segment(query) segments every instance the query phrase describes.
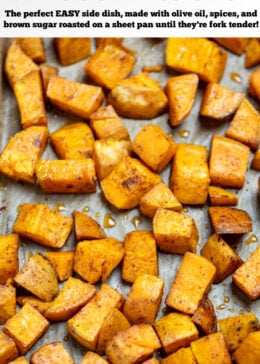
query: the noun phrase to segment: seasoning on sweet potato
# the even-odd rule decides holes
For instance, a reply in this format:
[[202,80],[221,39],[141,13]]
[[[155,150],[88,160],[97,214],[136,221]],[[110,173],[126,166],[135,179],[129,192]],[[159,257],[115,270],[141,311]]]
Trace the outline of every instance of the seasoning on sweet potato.
[[50,262],[44,257],[40,253],[36,253],[30,257],[28,261],[17,274],[14,279],[15,283],[21,286],[31,293],[44,301],[48,302],[52,301],[57,294],[59,289],[57,277],[54,269]]
[[21,236],[32,240],[39,244],[54,248],[61,248],[67,240],[71,230],[73,221],[71,217],[65,216],[43,204],[36,204],[26,203],[22,205],[13,227],[13,231]]
[[259,64],[260,64],[260,38],[251,38],[248,43],[245,54],[245,67],[248,68],[253,67]]
[[161,181],[161,177],[153,172],[138,159],[127,156],[122,159],[115,167],[110,174],[101,181],[101,187],[106,199],[113,205],[119,209],[132,209],[138,205],[141,197],[145,193],[155,185]]
[[91,193],[96,192],[96,175],[94,162],[92,158],[88,158],[84,159],[49,160],[40,160],[36,162],[35,169],[37,179],[43,190],[48,193]]
[[46,257],[51,263],[54,268],[57,275],[59,281],[61,282],[68,279],[68,278],[72,276],[73,272],[73,268],[74,262],[75,251],[47,251],[46,253]]
[[203,299],[210,289],[215,275],[216,269],[214,265],[205,258],[199,255],[193,253],[187,252],[184,256],[178,270],[169,292],[166,298],[165,302],[169,307],[187,314],[194,314]]
[[208,190],[210,182],[209,171],[207,160],[207,150],[205,146],[190,144],[179,144],[176,151],[172,164],[172,168],[170,178],[170,187],[178,201],[183,204],[200,205],[205,204],[208,194]]
[[138,119],[152,119],[160,115],[167,110],[168,99],[158,83],[147,73],[142,72],[131,77],[120,81],[117,84],[111,91],[108,96],[108,103],[111,104],[119,115],[127,118]]
[[77,211],[73,211],[74,223],[75,236],[77,241],[88,240],[99,239],[107,237],[103,229],[98,222],[91,217],[84,213]]
[[127,48],[122,45],[113,43],[100,45],[87,61],[87,62],[84,66],[84,70],[95,83],[107,89],[111,89],[116,86],[119,81],[125,78],[129,75],[133,68],[135,64],[136,60],[134,54]]
[[22,38],[18,37],[20,38],[16,38],[17,43],[19,44],[24,53],[28,56],[36,63],[40,63],[45,62],[46,58],[45,50],[44,45],[43,39],[38,37],[28,38]]
[[217,318],[214,307],[212,303],[209,298],[205,297],[201,302],[197,309],[194,313],[191,319],[201,331],[207,335],[217,332],[218,328],[217,327]]
[[74,159],[72,160],[80,159],[84,159],[93,156],[94,142],[94,137],[92,131],[89,126],[85,123],[79,121],[65,125],[50,134],[50,139],[55,152],[60,159]]
[[259,246],[253,253],[232,275],[232,279],[236,286],[240,288],[251,300],[257,300],[260,296],[260,276],[258,266],[259,268],[260,250]]
[[44,126],[33,126],[16,133],[13,137],[11,137],[0,155],[0,172],[9,178],[18,181],[22,181],[33,184],[36,182],[35,169],[35,163],[40,158],[46,147],[48,139],[48,129]]
[[99,306],[106,306],[108,307],[121,309],[123,304],[125,300],[124,296],[115,289],[108,285],[103,283],[97,291],[95,295],[92,299],[91,301],[98,305]]
[[146,124],[137,134],[132,142],[132,149],[147,166],[151,168],[154,172],[159,173],[165,168],[174,156],[177,148],[177,146],[173,139],[163,130],[160,126],[152,124]]
[[161,359],[160,363],[163,364],[184,364],[182,363],[189,364],[197,364],[197,362],[189,346],[186,348],[182,348],[173,353],[166,357]]
[[219,185],[222,187],[228,187],[233,188],[240,189],[244,186],[250,153],[250,148],[247,146],[233,139],[216,134],[214,134],[212,139],[209,162],[209,170],[211,182],[213,184]]
[[168,38],[166,49],[166,65],[181,73],[196,73],[203,82],[219,82],[221,79],[226,66],[227,54],[215,43],[205,38]]
[[0,325],[3,325],[10,318],[15,315],[16,311],[16,288],[10,284],[8,283],[5,285],[0,285]]
[[5,285],[8,280],[13,278],[17,273],[19,269],[18,255],[19,241],[19,236],[16,234],[7,234],[3,235],[0,235],[0,284]]
[[153,231],[156,242],[160,249],[164,252],[176,254],[183,254],[188,251],[195,253],[198,241],[198,230],[195,223],[194,219],[191,217],[178,212],[168,210],[159,208],[155,214],[153,221]]
[[47,92],[47,96],[51,103],[58,107],[62,110],[76,115],[87,120],[91,114],[96,111],[103,101],[104,95],[101,87],[81,83],[76,81],[72,81],[68,79],[61,77],[57,76],[51,78],[48,85]]
[[82,37],[83,38],[70,38],[60,37],[58,38],[54,38],[54,43],[55,49],[57,53],[59,62],[63,66],[67,66],[78,62],[87,58],[91,53],[91,39]]
[[19,351],[22,355],[27,353],[36,342],[47,330],[49,326],[49,322],[34,308],[28,303],[27,303],[11,318],[6,322],[2,330],[13,339],[18,347]]
[[249,363],[253,363],[251,364],[258,363],[260,360],[260,354],[259,345],[260,335],[260,331],[255,331],[257,332],[251,332],[240,345],[235,352],[234,351],[233,357],[236,363],[242,364]]
[[237,205],[238,203],[238,195],[226,189],[216,186],[209,186],[209,194],[210,204],[213,206],[220,206]]
[[42,80],[39,71],[34,71],[27,74],[21,78],[15,83],[13,88],[18,105],[18,109],[19,107],[22,128],[25,129],[32,126],[47,126],[47,117],[45,107],[43,90],[42,85]]
[[148,274],[158,276],[158,262],[156,246],[156,242],[153,235],[151,231],[147,230],[139,230],[135,231],[132,231],[126,234],[124,242],[124,255],[121,273],[122,273],[122,279],[128,282],[133,283],[139,275],[144,274]]
[[249,38],[238,38],[240,37],[233,38],[223,37],[221,38],[214,38],[215,41],[230,51],[238,55],[240,55],[244,53],[247,47],[249,40]]
[[6,364],[8,363],[19,356],[19,353],[16,345],[13,339],[8,335],[3,332],[3,330],[0,330],[0,359],[2,364]]
[[80,364],[108,364],[108,361],[106,360],[98,354],[90,351],[88,351],[83,358]]
[[219,120],[227,120],[231,118],[239,107],[244,98],[244,94],[239,92],[232,91],[232,90],[222,85],[215,83],[210,82],[207,85],[203,98],[200,110],[200,115],[209,118]]
[[68,352],[65,348],[62,342],[52,342],[44,345],[40,347],[31,355],[30,359],[30,363],[33,364],[45,363],[52,364],[60,363],[65,364],[74,364],[74,362],[72,358]]
[[172,127],[180,125],[189,114],[191,111],[195,98],[199,82],[199,78],[198,75],[194,73],[189,74],[181,75],[170,78],[167,82],[165,89],[166,94],[168,98],[169,106],[169,122]]
[[40,299],[35,296],[30,295],[26,295],[24,296],[18,296],[16,299],[16,303],[17,301],[18,305],[23,306],[27,303],[28,303],[41,313],[44,317],[44,312],[46,311],[50,304],[50,302],[47,302]]

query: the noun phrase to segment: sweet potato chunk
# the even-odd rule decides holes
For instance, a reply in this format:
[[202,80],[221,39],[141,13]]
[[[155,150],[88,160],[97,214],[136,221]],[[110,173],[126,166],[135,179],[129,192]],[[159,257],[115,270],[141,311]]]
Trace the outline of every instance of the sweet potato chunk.
[[125,364],[140,363],[144,361],[150,357],[153,353],[161,347],[160,342],[151,325],[147,324],[141,324],[139,325],[133,325],[128,329],[119,333],[112,338],[107,344],[106,349],[106,354],[110,362],[114,364]]
[[49,322],[34,308],[27,302],[16,314],[16,315],[9,319],[4,326],[3,330],[7,334],[14,340],[19,350],[22,355],[27,353],[40,337],[45,333],[49,326]]
[[34,62],[39,63],[45,62],[46,58],[45,50],[44,45],[43,39],[38,37],[28,38],[29,37],[25,38],[16,38],[17,43],[19,44],[24,53],[34,61]]
[[99,288],[94,296],[91,301],[99,306],[104,306],[112,308],[116,308],[121,309],[122,306],[125,300],[123,295],[120,293],[114,288],[106,284],[101,284],[100,290]]
[[99,85],[107,89],[111,89],[116,86],[118,82],[128,76],[132,70],[134,66],[136,60],[134,54],[128,49],[122,45],[113,43],[108,44],[104,44],[98,47],[98,49],[92,55],[88,60],[84,67],[84,71]]
[[227,55],[216,43],[204,38],[169,38],[167,42],[166,51],[166,65],[181,73],[196,73],[203,82],[219,82],[221,79],[226,65]]
[[217,332],[217,317],[212,303],[206,296],[202,301],[198,307],[198,308],[194,313],[191,319],[203,332],[207,335]]
[[249,38],[232,38],[224,37],[222,38],[214,38],[215,41],[226,48],[230,51],[238,55],[239,55],[243,54],[246,49],[247,46],[249,41]]
[[41,76],[44,95],[45,101],[46,99],[46,95],[48,84],[52,76],[57,76],[58,74],[58,68],[54,66],[50,65],[46,63],[42,63],[39,67],[40,67]]
[[260,75],[260,70],[258,68],[249,75],[248,81],[249,83],[249,87],[248,90],[249,94],[258,99],[259,102],[260,100],[260,89],[259,85]]
[[189,347],[187,348],[182,348],[170,355],[165,358],[161,359],[160,363],[163,364],[184,364],[182,363],[189,364],[197,364],[197,362],[190,348]]
[[107,237],[103,229],[99,224],[99,223],[89,216],[84,213],[77,211],[73,211],[74,223],[74,227],[76,239],[77,241],[88,240],[99,239]]
[[260,38],[251,38],[248,43],[245,54],[245,67],[248,68],[255,66],[259,64],[260,64]]
[[199,333],[195,325],[191,320],[189,316],[182,313],[178,313],[174,312],[164,316],[155,322],[154,326],[158,336],[159,336],[164,352],[168,355],[174,352],[183,347],[188,346],[194,340],[198,339]]
[[29,363],[24,356],[21,356],[17,358],[18,359],[13,360],[10,362],[8,363],[11,364],[29,364]]
[[247,313],[249,314],[238,315],[218,320],[218,324],[222,333],[223,333],[228,349],[231,353],[235,351],[251,332],[258,331],[260,327],[258,318],[252,313]]
[[183,204],[200,205],[204,204],[207,200],[209,184],[210,183],[209,170],[207,162],[207,149],[203,146],[191,144],[179,144],[175,156],[173,160],[170,181],[170,187],[178,201]]
[[35,296],[29,295],[25,295],[27,296],[18,296],[16,299],[17,303],[21,306],[23,306],[27,303],[28,303],[37,310],[44,316],[44,312],[46,311],[50,304],[50,302],[47,302],[40,299]]
[[182,75],[173,77],[168,80],[165,89],[166,94],[168,98],[169,106],[169,122],[172,127],[180,125],[189,114],[192,108],[196,94],[198,86],[199,80],[198,75],[192,73],[190,74]]
[[144,274],[148,274],[158,276],[158,263],[156,247],[156,242],[153,235],[151,231],[141,230],[136,231],[132,231],[126,234],[124,244],[124,255],[122,267],[122,279],[128,282],[133,283],[139,275]]
[[198,239],[198,231],[193,218],[191,217],[177,212],[164,209],[158,209],[153,219],[153,231],[156,242],[160,249],[165,252],[176,254],[183,254],[188,251],[195,253],[197,245]]
[[23,77],[18,80],[14,85],[14,91],[20,113],[21,121],[22,128],[25,129],[32,126],[47,126],[47,119],[44,102],[44,96],[43,92],[41,76],[39,71],[34,71],[27,74]]
[[84,357],[80,364],[108,364],[108,362],[106,360],[96,353],[89,351],[88,351]]
[[227,120],[231,118],[234,114],[240,105],[244,98],[244,94],[239,92],[235,92],[226,87],[223,86],[217,83],[211,83],[208,83],[204,94],[200,110],[200,115],[209,118],[220,120]]
[[11,337],[7,335],[1,330],[0,331],[0,359],[2,364],[6,364],[10,362],[12,360],[18,357],[19,355],[17,347],[14,341]]
[[0,325],[3,325],[10,318],[15,315],[16,311],[16,289],[10,284],[6,284],[8,285],[0,285]]
[[96,240],[84,241],[77,244],[75,256],[74,267],[74,271],[80,275],[83,279],[93,284],[99,281],[105,282],[112,272],[118,265],[123,258],[124,250],[122,243],[116,239],[112,238],[105,238]]
[[47,96],[51,103],[63,110],[76,115],[82,118],[86,119],[95,111],[96,111],[104,99],[104,95],[102,90],[100,87],[81,83],[79,82],[73,81],[57,76],[51,78],[48,85],[47,92]]
[[256,331],[258,332],[252,332],[248,335],[235,352],[234,351],[233,357],[236,363],[240,364],[244,364],[248,363],[257,364],[260,360],[259,339],[260,341],[260,331]]
[[260,149],[258,149],[254,154],[254,156],[251,163],[251,168],[255,169],[256,170],[260,170]]
[[213,283],[219,283],[236,270],[243,262],[235,250],[227,243],[217,234],[215,232],[209,239],[204,246],[201,251],[201,255],[210,261],[215,265],[216,269],[216,274]]
[[251,300],[257,300],[260,296],[260,274],[259,270],[260,252],[260,247],[258,247],[250,257],[233,273],[232,277],[233,281]]
[[237,205],[238,203],[238,195],[232,192],[227,190],[220,187],[214,186],[209,186],[209,197],[211,205],[216,206],[220,206]]
[[146,124],[137,134],[134,139],[132,143],[132,148],[133,150],[147,166],[157,173],[160,173],[168,164],[175,154],[177,147],[176,143],[169,136],[163,129],[157,125],[151,124]]
[[15,222],[13,227],[13,231],[21,236],[32,240],[39,244],[50,247],[55,248],[61,248],[66,241],[70,233],[72,226],[73,221],[72,218],[65,216],[54,210],[50,209],[47,205],[43,204],[36,204],[25,203],[21,207],[19,214]]
[[74,262],[75,251],[65,251],[55,252],[49,251],[47,252],[46,253],[46,258],[50,261],[54,268],[58,278],[58,280],[62,282],[72,276],[73,272],[73,268]]
[[138,159],[126,156],[122,159],[108,176],[101,181],[101,187],[106,198],[110,203],[119,209],[132,209],[138,205],[141,197],[145,193],[161,180],[160,176],[156,174],[149,169],[141,162]]
[[209,170],[211,182],[220,186],[240,189],[244,186],[247,168],[250,152],[249,147],[241,143],[230,138],[215,134],[212,138],[212,142],[211,147],[209,163]]
[[165,303],[170,307],[187,314],[194,314],[198,308],[203,298],[207,294],[211,287],[212,282],[213,282],[216,270],[215,266],[205,258],[193,253],[187,252],[184,256],[181,263],[174,281],[168,294]]
[[30,363],[33,364],[45,363],[52,364],[60,363],[67,364],[74,364],[74,362],[72,358],[68,352],[65,348],[62,342],[54,342],[43,345],[39,348],[31,355],[30,359]]
[[111,91],[108,96],[108,103],[113,106],[118,114],[126,118],[139,119],[152,119],[160,115],[167,110],[168,99],[158,83],[147,73],[140,73],[124,80],[119,81],[115,87]]
[[84,159],[93,156],[94,142],[94,137],[92,132],[90,128],[86,123],[82,122],[75,122],[62,127],[50,134],[50,139],[55,152],[60,159]]
[[48,136],[48,129],[43,126],[33,126],[15,134],[14,136],[10,138],[0,156],[0,173],[16,181],[22,181],[33,184],[36,182],[35,169],[35,163],[41,156],[47,144]]
[[8,279],[12,279],[17,273],[19,268],[18,263],[18,254],[19,242],[19,238],[17,234],[8,234],[4,235],[0,235],[0,284],[5,285]]
[[58,38],[54,38],[54,45],[58,56],[59,62],[62,66],[67,66],[78,62],[85,59],[90,55],[91,51],[91,38],[68,38],[60,37]]
[[95,38],[95,45],[97,49],[100,45],[111,44],[118,44],[120,45],[123,41],[124,38],[120,37],[108,37],[102,38],[104,37],[97,37],[99,38]]
[[44,191],[48,193],[91,193],[96,192],[96,178],[95,165],[93,159],[89,158],[84,159],[78,159],[74,160],[70,159],[62,160],[40,160],[36,162],[35,171],[39,183]]

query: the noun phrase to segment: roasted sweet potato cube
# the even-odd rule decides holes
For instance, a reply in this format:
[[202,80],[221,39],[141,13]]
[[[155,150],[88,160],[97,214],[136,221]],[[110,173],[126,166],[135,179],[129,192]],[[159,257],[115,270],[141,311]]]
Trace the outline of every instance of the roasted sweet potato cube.
[[95,162],[96,173],[99,181],[105,178],[111,172],[121,159],[127,156],[131,156],[131,144],[129,140],[120,140],[111,137],[95,141],[94,146],[94,151],[93,158]]
[[206,297],[205,297],[202,301],[193,315],[191,319],[200,329],[203,332],[207,335],[217,332],[217,318],[214,307],[211,301]]
[[19,238],[17,234],[8,234],[4,235],[0,235],[0,284],[5,285],[8,279],[12,279],[17,273],[19,268],[18,258]]
[[49,322],[34,308],[28,303],[27,303],[11,318],[7,321],[3,328],[4,332],[12,338],[15,342],[19,350],[22,355],[27,353],[40,337],[45,333],[49,326]]
[[199,236],[197,227],[193,218],[189,216],[177,212],[164,209],[158,209],[153,219],[153,231],[156,242],[160,249],[164,252],[176,254],[183,254],[188,251],[195,253]]
[[234,272],[243,262],[242,260],[236,251],[217,234],[215,232],[208,240],[201,250],[201,255],[213,263],[216,268],[216,274],[213,283],[217,284],[224,280],[228,276]]
[[248,43],[245,54],[245,67],[248,68],[255,66],[259,64],[260,64],[260,38],[251,38]]
[[126,118],[139,119],[152,119],[160,115],[167,110],[168,99],[158,83],[147,73],[142,72],[131,77],[120,81],[117,84],[111,91],[108,96],[108,103],[113,106],[118,114]]
[[180,265],[178,271],[167,296],[165,302],[168,306],[187,314],[194,314],[203,299],[210,289],[215,275],[216,269],[214,265],[205,258],[194,253],[186,252]]
[[0,156],[0,173],[16,181],[22,181],[33,184],[36,182],[35,169],[35,163],[41,156],[47,144],[48,138],[48,129],[44,126],[33,126],[15,134],[14,136],[10,138]]
[[6,284],[8,285],[0,285],[0,325],[3,325],[10,318],[15,315],[16,311],[16,289],[10,284]]
[[260,170],[260,149],[258,149],[254,154],[254,156],[251,163],[251,168],[255,169],[256,170]]
[[103,238],[103,239],[84,241],[77,244],[74,263],[74,271],[80,275],[83,279],[93,284],[99,281],[105,282],[112,272],[118,265],[123,258],[124,250],[123,246],[121,242],[114,238]]
[[101,181],[101,187],[106,199],[113,205],[119,209],[132,209],[138,205],[141,197],[145,193],[155,185],[161,181],[161,177],[153,172],[140,161],[138,159],[127,156],[122,159],[108,176]]
[[35,296],[30,295],[27,295],[23,296],[18,296],[16,299],[17,303],[21,306],[23,306],[27,303],[28,303],[36,309],[44,316],[44,312],[46,311],[50,304],[50,302],[47,302],[40,299]]
[[207,162],[207,150],[205,146],[190,144],[179,144],[173,160],[170,181],[170,187],[178,201],[183,204],[200,205],[204,204],[207,200],[209,184],[210,184],[209,170]]
[[26,203],[21,206],[19,213],[13,227],[13,231],[23,237],[30,239],[39,244],[54,248],[61,248],[67,240],[71,230],[73,221],[71,217],[65,216],[43,204],[34,204]]
[[251,148],[255,150],[259,147],[260,139],[260,114],[246,98],[240,105],[232,120],[227,129],[225,135],[247,145]]
[[225,234],[240,234],[247,233],[252,231],[252,221],[247,211],[235,208],[222,206],[210,206],[208,209],[210,218],[213,228],[216,233],[220,235]]
[[58,107],[62,110],[76,115],[82,118],[87,119],[92,113],[96,111],[103,101],[104,95],[101,87],[97,86],[80,83],[81,82],[72,81],[62,77],[57,76],[51,78],[48,85],[47,92],[47,96],[51,103]]
[[130,291],[126,300],[123,307],[123,312],[126,317],[131,324],[149,323],[153,325],[160,306],[163,293],[164,283],[163,279],[157,277],[152,275],[144,274],[138,276],[131,287]]
[[169,106],[169,122],[172,127],[180,125],[190,113],[193,105],[199,83],[199,79],[198,75],[194,73],[189,74],[181,75],[170,78],[167,82],[165,89],[166,94],[168,98]]
[[25,54],[31,58],[34,62],[39,63],[45,62],[46,58],[45,50],[44,45],[43,39],[38,37],[35,37],[31,38],[16,38],[17,43],[18,43]]
[[209,197],[211,205],[216,206],[220,206],[237,205],[238,203],[238,195],[232,192],[217,186],[209,186]]
[[16,40],[13,40],[7,50],[4,67],[5,72],[8,80],[11,87],[13,87],[16,82],[21,78],[32,71],[36,71],[40,68],[35,64],[31,58],[24,53],[21,47]]
[[158,276],[158,260],[157,255],[156,242],[153,235],[151,231],[145,230],[138,230],[136,231],[132,231],[126,234],[124,242],[124,255],[122,267],[122,279],[128,282],[133,283],[138,276],[142,274],[148,274]]
[[86,123],[82,122],[75,122],[62,127],[50,134],[50,139],[53,147],[57,155],[61,159],[84,159],[93,156],[94,144],[94,137],[91,129]]
[[132,143],[132,148],[134,152],[138,155],[143,162],[155,172],[160,173],[167,165],[171,160],[175,154],[177,147],[176,143],[173,140],[160,126],[152,124],[146,124],[137,134],[134,139]]
[[240,105],[244,98],[244,94],[242,93],[233,91],[228,88],[217,83],[211,83],[208,83],[204,94],[200,110],[200,115],[209,118],[220,120],[228,120],[233,116]]
[[108,37],[102,38],[104,37],[97,37],[99,38],[95,38],[95,45],[97,49],[100,45],[111,44],[121,44],[124,38],[120,37],[111,37],[113,38]]
[[58,282],[55,271],[53,267],[49,261],[38,252],[30,257],[28,261],[15,277],[14,279],[15,283],[21,286],[31,293],[44,301],[49,302],[55,297],[58,292]]
[[109,360],[114,364],[122,364],[120,363],[128,364],[142,362],[149,358],[154,352],[158,350],[161,346],[160,342],[154,330],[151,325],[147,324],[142,324],[138,325],[133,325],[128,329],[119,333],[112,338],[107,344],[106,349],[106,354]]
[[30,363],[33,364],[46,363],[53,364],[57,363],[70,364],[74,364],[74,362],[72,358],[68,352],[65,348],[62,342],[52,342],[47,344],[46,344],[37,349],[31,356],[30,359]]
[[60,37],[58,38],[54,38],[54,43],[56,51],[58,56],[59,62],[62,66],[65,66],[73,64],[85,59],[90,56],[91,52],[91,38],[68,38]]
[[38,181],[44,191],[48,193],[91,193],[96,192],[96,176],[94,160],[90,157],[85,159],[79,159],[71,160],[73,159],[59,160],[40,160],[36,162],[35,171]]
[[260,297],[260,273],[258,267],[259,267],[260,253],[260,246],[254,252],[232,275],[232,279],[236,286],[240,288],[251,300],[255,300]]
[[49,81],[52,78],[50,77],[57,76],[58,74],[58,68],[54,66],[50,65],[46,63],[42,63],[39,67],[40,67],[40,71],[42,80],[43,91],[44,93],[44,97],[46,100],[46,94]]
[[203,337],[199,339],[192,342],[191,344],[191,348],[197,362],[201,364],[221,364],[223,363],[228,364],[232,363],[231,357],[228,351],[223,334],[220,332],[214,333]]
[[141,197],[139,209],[142,214],[150,218],[153,218],[158,208],[166,209],[178,212],[181,212],[182,208],[181,204],[174,195],[170,188],[163,182],[160,182],[151,189]]
[[89,350],[83,358],[80,364],[108,364],[108,361],[106,360],[98,354],[90,351]]
[[76,239],[77,241],[88,240],[99,239],[107,237],[103,229],[98,222],[91,217],[84,213],[77,211],[73,211],[74,223],[74,227]]
[[259,85],[260,75],[260,70],[258,69],[254,70],[249,76],[248,80],[249,86],[248,90],[249,94],[256,98],[260,101],[260,89]]
[[225,187],[235,188],[240,189],[244,186],[248,163],[250,152],[250,148],[247,146],[233,139],[216,134],[214,134],[212,138],[211,149],[210,153],[209,166],[209,171],[210,175],[211,183]]
[[162,358],[160,362],[162,364],[184,364],[182,363],[189,364],[197,364],[197,362],[189,346],[188,348],[182,348],[170,355],[165,358]]
[[168,355],[174,352],[183,347],[189,346],[192,341],[198,339],[199,333],[195,325],[191,320],[189,316],[182,313],[173,312],[175,313],[170,313],[156,321],[154,325],[157,334],[161,341],[164,352]]
[[121,309],[122,306],[125,300],[124,296],[115,289],[110,286],[106,284],[101,284],[101,285],[100,289],[96,292],[95,296],[91,299],[91,301],[99,306],[105,306],[107,307]]
[[2,364],[6,364],[10,362],[12,360],[18,357],[19,355],[17,347],[14,341],[10,336],[5,334],[2,329],[1,331],[0,329],[0,359]]
[[240,345],[236,351],[234,352],[233,357],[236,363],[241,364],[255,364],[259,362],[260,360],[260,352],[259,345],[260,335],[260,331],[256,331],[258,332],[251,332]]
[[96,139],[105,139],[109,137],[120,139],[129,139],[129,134],[126,128],[121,119],[118,115],[114,109],[112,105],[105,105],[107,106],[102,106],[98,108],[98,110],[90,115],[90,125],[95,135]]
[[100,45],[97,49],[88,60],[84,67],[84,71],[95,81],[95,83],[107,89],[111,89],[116,86],[119,81],[125,78],[129,75],[133,68],[136,62],[134,54],[128,49],[122,45],[113,43]]
[[20,113],[21,123],[23,129],[33,126],[47,126],[47,117],[45,109],[43,90],[42,85],[42,81],[39,70],[38,71],[34,71],[27,74],[23,77],[18,80],[14,85],[14,91]]
[[238,315],[221,319],[218,320],[218,324],[222,333],[223,333],[228,349],[231,353],[235,351],[251,332],[258,331],[260,327],[258,319],[254,313],[246,313],[248,314]]
[[247,46],[249,41],[249,38],[233,38],[224,37],[220,38],[214,38],[215,41],[230,51],[238,55],[239,55],[243,54],[246,49]]
[[50,261],[54,268],[58,278],[58,280],[62,282],[72,276],[73,272],[74,261],[75,251],[61,251],[57,252],[50,251],[46,252],[46,258]]
[[204,38],[169,38],[166,47],[166,65],[181,73],[196,73],[203,82],[219,82],[221,79],[226,66],[227,54],[214,42]]
[[8,363],[11,364],[29,364],[29,363],[24,356],[21,356],[17,358],[18,359],[13,360],[10,362]]

